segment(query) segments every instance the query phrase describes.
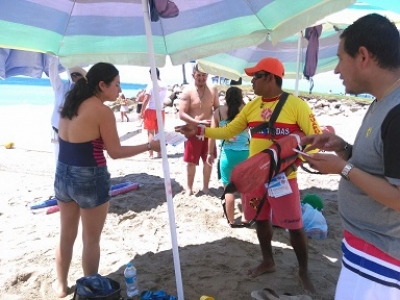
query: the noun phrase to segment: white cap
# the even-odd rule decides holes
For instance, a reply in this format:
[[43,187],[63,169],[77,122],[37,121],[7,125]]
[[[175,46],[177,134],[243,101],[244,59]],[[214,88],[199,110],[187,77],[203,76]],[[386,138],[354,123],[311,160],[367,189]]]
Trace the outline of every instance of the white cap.
[[73,67],[68,69],[69,73],[70,74],[74,73],[78,73],[82,75],[84,77],[85,77],[87,73],[83,68],[79,67]]

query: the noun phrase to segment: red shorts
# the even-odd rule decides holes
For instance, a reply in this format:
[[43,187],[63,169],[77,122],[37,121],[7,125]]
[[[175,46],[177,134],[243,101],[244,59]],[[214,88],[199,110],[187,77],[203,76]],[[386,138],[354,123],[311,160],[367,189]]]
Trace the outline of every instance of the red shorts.
[[[291,194],[276,198],[268,195],[256,220],[269,220],[271,217],[271,210],[272,212],[272,223],[280,227],[288,229],[299,229],[303,227],[300,197],[300,193],[298,188],[297,179],[293,178],[288,180],[292,190]],[[250,192],[241,195],[243,210],[245,219],[250,221],[254,218],[257,211],[257,208],[266,191],[265,186],[263,185]]]
[[[203,163],[205,163],[207,157],[208,151],[208,139],[204,137],[204,140],[200,140],[195,136],[188,138],[186,142],[185,141],[184,155],[183,160],[187,163],[192,163],[198,165],[199,165],[200,156],[202,159]],[[217,157],[217,152],[215,147],[214,150],[214,157]]]
[[[150,109],[146,109],[144,113],[144,129],[151,130],[158,130],[157,118],[156,114],[156,110]],[[165,113],[166,112],[162,111],[163,124],[165,124]]]

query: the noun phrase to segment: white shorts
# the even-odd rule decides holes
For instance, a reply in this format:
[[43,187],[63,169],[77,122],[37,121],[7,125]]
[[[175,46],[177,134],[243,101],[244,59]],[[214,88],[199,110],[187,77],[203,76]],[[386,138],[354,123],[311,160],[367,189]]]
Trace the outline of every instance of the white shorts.
[[345,231],[345,236],[342,243],[343,256],[342,263],[342,267],[338,282],[336,287],[335,300],[396,300],[400,299],[400,260],[391,257],[374,246],[354,236]]

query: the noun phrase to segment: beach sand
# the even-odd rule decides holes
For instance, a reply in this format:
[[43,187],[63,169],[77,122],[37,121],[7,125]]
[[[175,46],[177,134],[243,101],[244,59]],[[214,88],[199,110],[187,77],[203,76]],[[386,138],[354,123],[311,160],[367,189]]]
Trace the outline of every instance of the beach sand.
[[[0,146],[0,223],[0,299],[15,300],[56,299],[50,285],[55,279],[55,247],[57,243],[59,230],[59,213],[49,214],[32,214],[28,205],[53,196],[54,156],[50,139],[50,107],[35,107],[13,106],[0,109],[0,144],[10,141],[15,142],[15,149],[7,150]],[[186,170],[182,157],[182,145],[167,147],[169,168],[171,177],[177,236],[185,299],[198,300],[201,295],[209,295],[218,300],[234,300],[251,299],[250,292],[268,287],[280,293],[304,294],[297,276],[297,260],[289,242],[288,232],[278,228],[274,229],[273,248],[277,272],[250,279],[245,273],[260,262],[261,256],[255,229],[233,229],[227,226],[219,197],[223,191],[214,171],[210,185],[212,196],[185,196]],[[164,290],[171,295],[177,295],[174,271],[170,229],[163,175],[162,160],[158,159],[150,160],[147,153],[126,159],[114,160],[107,158],[113,184],[130,180],[142,184],[139,190],[113,197],[102,235],[100,273],[119,281],[124,291],[123,270],[127,262],[132,261],[137,270],[140,290]],[[311,299],[333,299],[336,283],[340,269],[342,230],[337,208],[338,175],[313,175],[300,171],[298,176],[301,194],[318,193],[324,200],[324,212],[328,225],[328,238],[324,240],[309,240],[309,269],[317,292]],[[348,117],[317,117],[321,125],[331,125],[351,143],[354,139],[355,133],[361,121],[361,114],[354,113]],[[79,233],[75,246],[69,277],[71,286],[82,276],[81,261],[82,244]],[[135,122],[123,123],[117,122],[120,135],[138,128]],[[139,144],[147,141],[144,133],[128,140],[123,144]],[[201,164],[197,171],[194,189],[200,189],[202,185]],[[167,130],[181,122],[173,115],[167,118]],[[235,213],[240,216],[238,199]],[[71,294],[64,299],[72,299]]]

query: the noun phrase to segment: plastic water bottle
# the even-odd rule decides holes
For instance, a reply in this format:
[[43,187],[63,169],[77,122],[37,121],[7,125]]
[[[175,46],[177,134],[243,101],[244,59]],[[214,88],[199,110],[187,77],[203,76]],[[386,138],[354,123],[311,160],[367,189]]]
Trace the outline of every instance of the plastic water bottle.
[[139,294],[139,291],[137,283],[137,274],[136,269],[132,264],[130,261],[126,266],[125,271],[124,269],[124,274],[126,285],[126,292],[128,297],[133,297]]

